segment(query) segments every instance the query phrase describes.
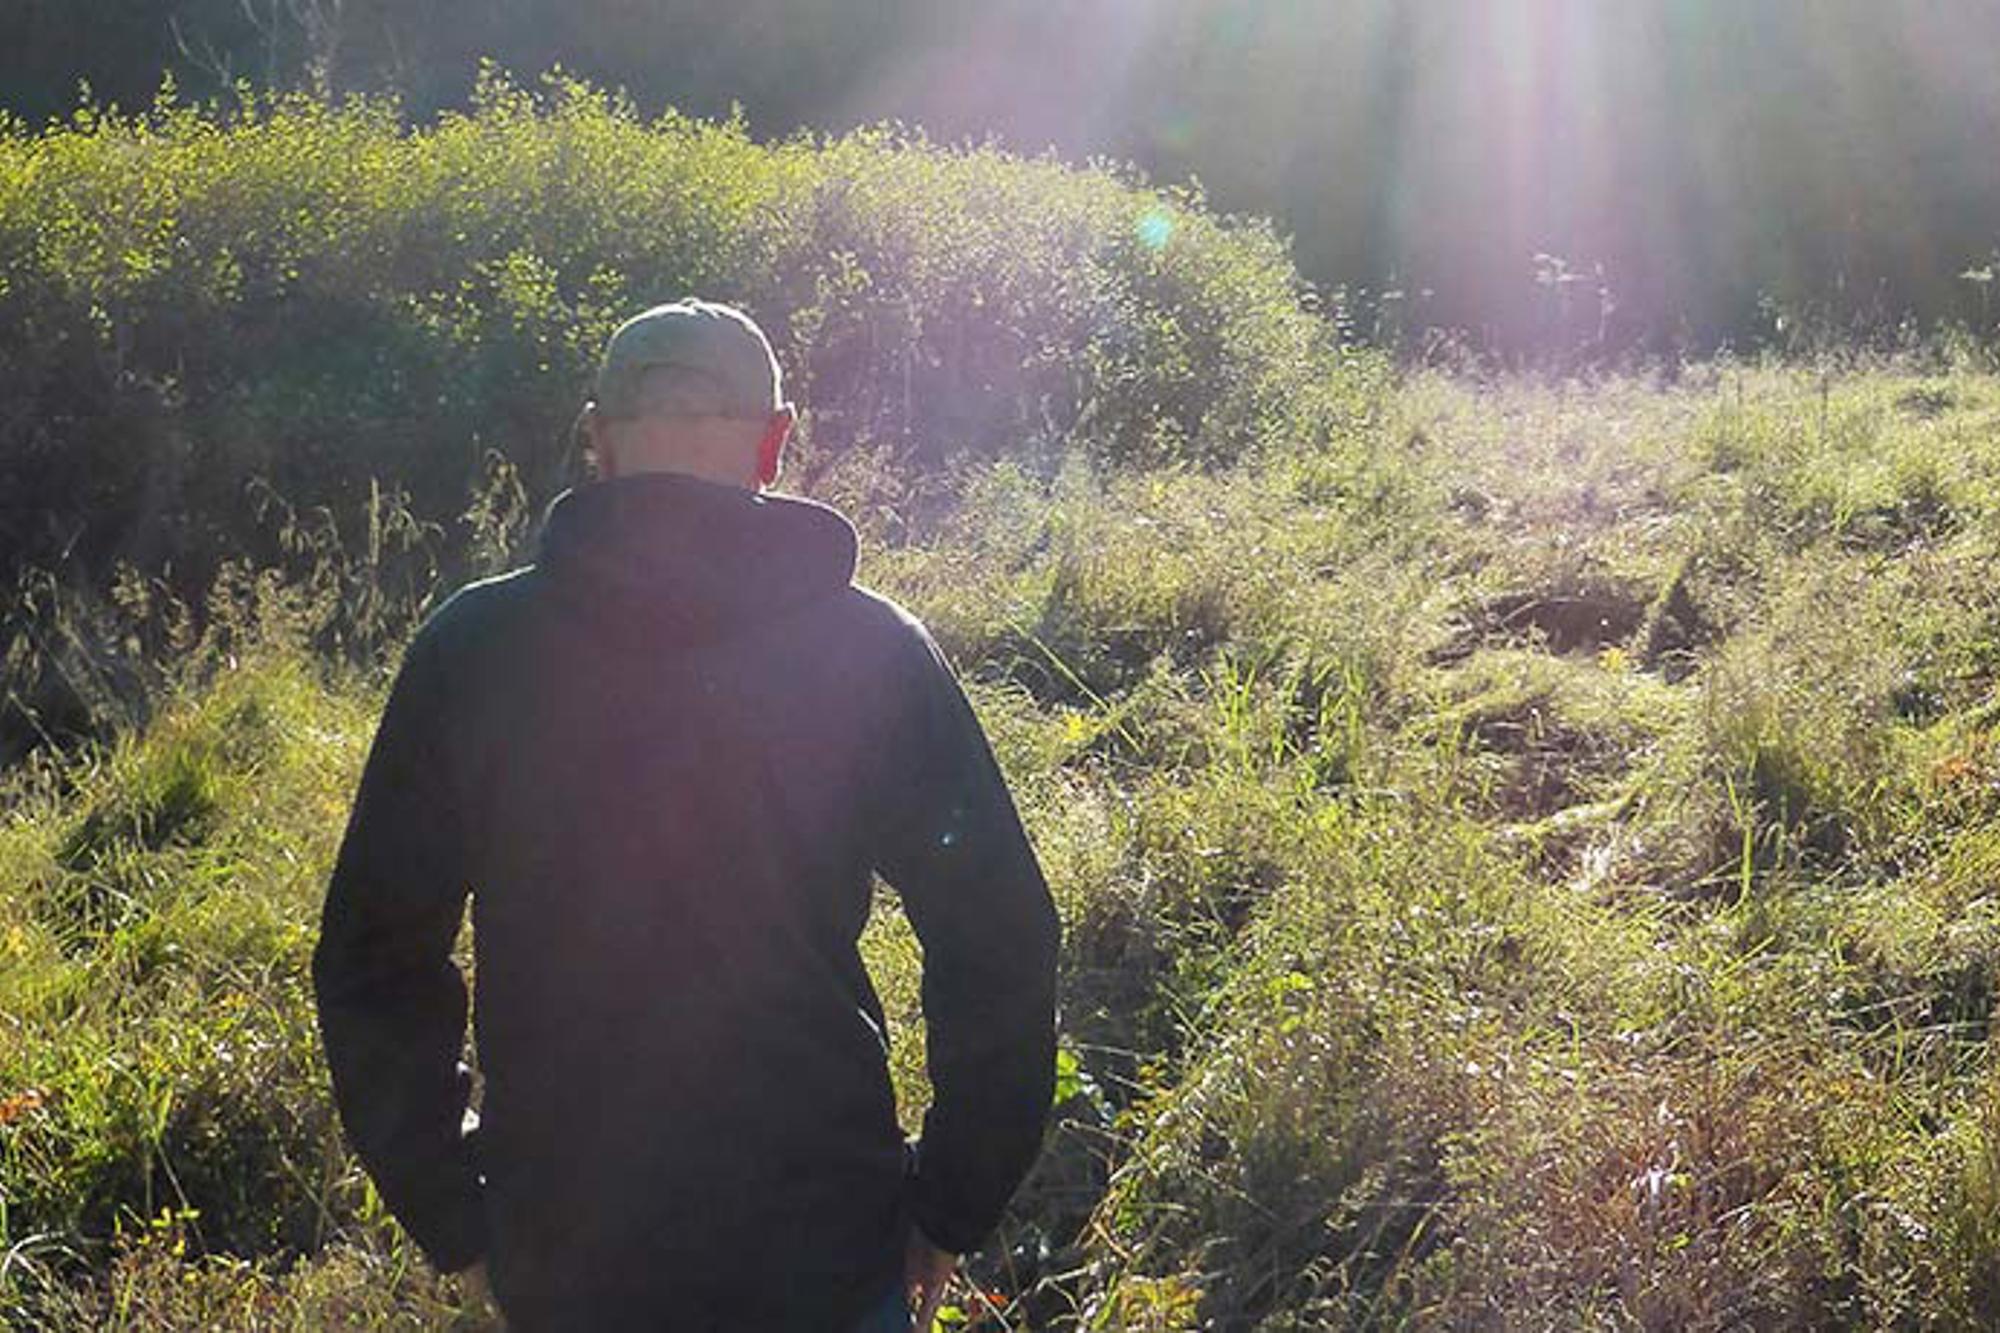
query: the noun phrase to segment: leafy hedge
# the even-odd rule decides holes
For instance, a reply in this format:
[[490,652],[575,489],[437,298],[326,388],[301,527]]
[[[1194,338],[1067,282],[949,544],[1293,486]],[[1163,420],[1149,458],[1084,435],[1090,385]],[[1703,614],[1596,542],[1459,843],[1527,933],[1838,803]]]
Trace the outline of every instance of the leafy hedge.
[[1192,193],[1151,191],[1112,172],[933,143],[894,129],[759,145],[741,127],[668,115],[645,123],[617,98],[556,78],[531,93],[493,73],[471,112],[412,130],[389,102],[278,97],[191,108],[166,93],[148,114],[130,117],[87,111],[44,133],[9,124],[0,139],[0,576],[65,557],[94,582],[120,560],[197,590],[220,559],[282,557],[261,492],[357,531],[377,483],[402,491],[420,520],[452,520],[492,453],[511,461],[537,500],[563,481],[569,428],[603,337],[634,309],[692,292],[745,304],[771,331],[806,415],[805,464],[861,444],[930,463],[964,452],[1087,453],[1101,459],[1226,461],[1268,440],[1311,438],[1349,401],[1338,349],[1268,227],[1217,221]]

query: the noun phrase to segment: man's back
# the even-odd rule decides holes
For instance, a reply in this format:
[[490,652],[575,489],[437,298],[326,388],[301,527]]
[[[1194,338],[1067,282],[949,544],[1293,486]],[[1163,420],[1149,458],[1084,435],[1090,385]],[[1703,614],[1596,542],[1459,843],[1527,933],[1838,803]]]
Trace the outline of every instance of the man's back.
[[[413,644],[372,757],[330,896],[316,978],[344,1119],[393,1208],[445,1268],[488,1255],[500,1300],[518,1325],[841,1328],[896,1284],[908,1224],[953,1251],[976,1246],[1034,1154],[1049,1098],[1055,923],[1047,892],[976,723],[922,629],[891,605],[852,586],[854,535],[841,518],[819,507],[661,473],[585,488],[556,506],[537,567],[461,593]],[[908,1161],[887,1078],[881,1013],[856,949],[877,869],[898,888],[926,950],[925,1001],[935,1099],[916,1164]],[[464,1085],[450,1074],[464,1015],[456,971],[438,966],[470,885],[474,896],[477,1034],[486,1087],[476,1145],[453,1142]]]

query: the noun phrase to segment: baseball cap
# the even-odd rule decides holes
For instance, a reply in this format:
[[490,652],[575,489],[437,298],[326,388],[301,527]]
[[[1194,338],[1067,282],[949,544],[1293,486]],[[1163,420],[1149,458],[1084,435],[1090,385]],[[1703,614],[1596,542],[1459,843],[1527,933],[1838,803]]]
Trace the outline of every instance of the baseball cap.
[[598,372],[595,397],[601,412],[618,419],[642,415],[648,410],[643,393],[647,371],[666,366],[692,372],[713,392],[701,394],[703,412],[761,421],[783,405],[778,365],[766,335],[746,313],[725,304],[691,298],[649,309],[623,323],[608,340]]

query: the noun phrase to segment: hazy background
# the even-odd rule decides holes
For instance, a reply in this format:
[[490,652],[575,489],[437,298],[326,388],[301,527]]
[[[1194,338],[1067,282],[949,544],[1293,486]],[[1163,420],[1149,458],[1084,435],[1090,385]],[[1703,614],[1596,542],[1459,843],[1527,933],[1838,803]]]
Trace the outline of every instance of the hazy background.
[[3,0],[0,102],[33,124],[74,107],[80,79],[102,100],[142,107],[170,67],[183,93],[206,97],[232,81],[400,91],[413,117],[464,103],[481,56],[528,75],[553,66],[630,91],[640,106],[721,115],[738,105],[760,135],[899,118],[945,139],[994,137],[1017,149],[1128,158],[1164,182],[1196,176],[1221,208],[1276,215],[1315,283],[1391,299],[1354,303],[1361,334],[1458,327],[1486,345],[1582,350],[1779,342],[1818,320],[1881,335],[1906,316],[1992,325],[1981,270],[2000,240],[2000,2],[1986,0],[1114,0],[103,0]]

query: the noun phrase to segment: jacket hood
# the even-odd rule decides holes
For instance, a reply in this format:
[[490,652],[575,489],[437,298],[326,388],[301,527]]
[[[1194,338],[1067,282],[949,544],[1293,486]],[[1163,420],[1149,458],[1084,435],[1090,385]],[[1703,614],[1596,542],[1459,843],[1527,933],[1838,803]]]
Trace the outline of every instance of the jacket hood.
[[556,581],[621,613],[700,629],[774,617],[847,588],[855,571],[857,543],[853,527],[836,511],[811,501],[750,491],[676,474],[654,472],[586,485],[560,495],[551,506],[541,541],[541,564]]

